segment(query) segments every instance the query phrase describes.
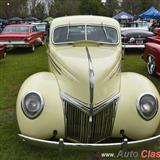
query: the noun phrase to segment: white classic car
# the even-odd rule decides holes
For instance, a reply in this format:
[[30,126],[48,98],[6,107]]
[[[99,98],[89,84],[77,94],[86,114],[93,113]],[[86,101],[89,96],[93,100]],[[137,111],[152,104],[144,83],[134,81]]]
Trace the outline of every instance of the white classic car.
[[[160,111],[159,106],[160,98],[157,90],[150,80],[141,75],[135,73],[121,72],[122,49],[121,38],[121,32],[119,24],[115,19],[97,16],[71,16],[69,17],[63,17],[54,19],[51,25],[49,42],[48,57],[50,72],[43,72],[37,73],[29,77],[23,84],[19,92],[17,100],[17,118],[20,132],[19,136],[24,140],[32,143],[36,143],[53,146],[59,148],[68,147],[78,148],[76,147],[90,148],[113,147],[132,146],[134,145],[155,142],[160,138],[160,136],[157,130],[160,120]],[[119,140],[116,142],[111,140],[115,138]]]

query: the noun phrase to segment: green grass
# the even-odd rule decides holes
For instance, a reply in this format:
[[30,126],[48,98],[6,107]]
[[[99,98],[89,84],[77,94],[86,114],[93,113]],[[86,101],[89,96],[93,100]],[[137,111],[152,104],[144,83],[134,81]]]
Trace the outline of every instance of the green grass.
[[[29,51],[25,49],[17,50],[13,50],[9,52],[6,58],[0,61],[0,160],[42,160],[57,160],[65,159],[70,160],[81,160],[79,159],[87,160],[91,160],[96,159],[96,152],[87,152],[71,151],[69,152],[65,151],[61,156],[58,151],[49,149],[44,149],[33,146],[25,143],[18,139],[17,135],[19,131],[17,123],[15,110],[16,102],[16,98],[20,87],[24,80],[29,76],[34,73],[41,71],[48,71],[47,57],[45,47],[38,47],[35,53],[27,52]],[[134,54],[130,53],[130,54],[125,55],[125,59],[124,63],[122,67],[124,71],[132,71],[137,72],[146,76],[151,79],[160,91],[160,83],[158,77],[152,77],[147,74],[145,62],[141,59],[140,54]]]
[[133,50],[132,52],[130,51],[131,52],[126,52],[125,54],[124,61],[122,67],[122,71],[129,72],[135,72],[143,75],[152,81],[156,86],[160,93],[160,77],[156,76],[157,75],[153,76],[149,75],[147,71],[147,67],[146,62],[144,62],[143,58],[142,60],[142,55],[143,51]]

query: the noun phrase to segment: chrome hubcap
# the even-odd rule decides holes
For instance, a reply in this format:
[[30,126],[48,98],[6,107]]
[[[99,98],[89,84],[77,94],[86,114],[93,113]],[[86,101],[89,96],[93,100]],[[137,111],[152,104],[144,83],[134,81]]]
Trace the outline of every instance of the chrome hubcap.
[[148,59],[147,67],[148,71],[149,74],[153,75],[155,72],[155,68],[156,66],[154,58],[151,56],[149,56]]
[[32,46],[32,50],[34,53],[35,49],[35,46],[33,44]]

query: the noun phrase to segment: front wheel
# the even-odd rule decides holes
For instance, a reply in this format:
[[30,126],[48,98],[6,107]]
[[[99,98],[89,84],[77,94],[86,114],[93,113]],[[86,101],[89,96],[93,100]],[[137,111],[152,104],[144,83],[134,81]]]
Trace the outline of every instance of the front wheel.
[[148,59],[147,68],[148,72],[150,75],[154,75],[155,74],[156,66],[155,58],[153,56],[149,56]]

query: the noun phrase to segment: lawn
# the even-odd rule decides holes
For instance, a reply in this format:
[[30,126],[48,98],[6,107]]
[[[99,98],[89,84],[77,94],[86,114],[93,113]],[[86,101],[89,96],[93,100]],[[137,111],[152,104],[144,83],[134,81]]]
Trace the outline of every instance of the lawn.
[[[15,109],[16,103],[16,98],[20,87],[24,80],[30,75],[37,72],[42,71],[48,71],[47,56],[45,47],[38,47],[35,53],[31,53],[25,49],[17,50],[13,50],[9,52],[6,58],[0,61],[0,120],[0,159],[3,160],[28,160],[26,159],[33,160],[59,160],[63,159],[72,160],[78,160],[82,159],[85,160],[89,160],[96,159],[96,152],[87,152],[70,151],[69,153],[65,152],[61,156],[58,151],[53,150],[49,149],[43,149],[32,146],[24,143],[18,139],[17,134],[19,131],[17,124],[16,117]],[[131,54],[133,53],[129,53],[125,55],[125,59],[122,66],[123,71],[132,71],[137,72],[146,76],[151,79],[160,91],[160,82],[158,77],[152,77],[147,74],[146,69],[146,65],[141,58],[140,53]]]

